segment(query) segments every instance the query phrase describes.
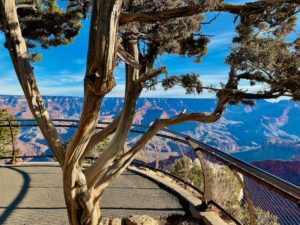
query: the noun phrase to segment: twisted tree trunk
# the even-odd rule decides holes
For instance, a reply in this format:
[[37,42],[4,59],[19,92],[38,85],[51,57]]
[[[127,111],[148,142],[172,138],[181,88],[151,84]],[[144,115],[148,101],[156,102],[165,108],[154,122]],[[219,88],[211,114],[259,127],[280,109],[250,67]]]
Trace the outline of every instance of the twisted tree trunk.
[[63,171],[63,183],[65,199],[67,205],[70,225],[96,225],[100,223],[101,211],[100,213],[99,195],[91,184],[89,186],[81,164],[81,159],[89,143],[98,121],[98,117],[103,97],[116,85],[113,76],[114,64],[116,59],[118,44],[117,29],[118,31],[118,21],[122,0],[107,1],[105,0],[94,1],[90,29],[90,34],[88,56],[86,73],[85,77],[84,104],[79,126],[71,142],[67,147]]
[[109,1],[102,0],[94,1],[92,19],[90,33],[90,38],[87,69],[85,79],[85,98],[82,116],[76,133],[71,142],[65,150],[60,138],[54,125],[51,120],[36,84],[33,69],[30,63],[27,46],[22,34],[18,17],[16,4],[14,0],[0,0],[0,25],[4,28],[6,40],[6,46],[9,51],[16,73],[30,109],[51,149],[52,149],[63,170],[63,185],[65,198],[69,219],[71,225],[96,225],[100,223],[101,214],[99,200],[99,194],[95,194],[94,187],[88,187],[85,175],[80,161],[81,157],[89,142],[98,121],[98,116],[102,99],[115,85],[113,73],[118,43],[117,35],[118,19],[122,2],[121,0]]
[[18,17],[16,5],[14,0],[0,0],[0,6],[1,16],[0,20],[5,32],[5,36],[6,46],[9,52],[15,71],[25,96],[29,107],[41,130],[45,138],[50,146],[53,150],[56,157],[60,164],[63,165],[64,155],[64,151],[62,143],[58,134],[51,120],[48,112],[43,101],[36,83],[35,77],[33,71],[29,58],[26,43],[22,35]]

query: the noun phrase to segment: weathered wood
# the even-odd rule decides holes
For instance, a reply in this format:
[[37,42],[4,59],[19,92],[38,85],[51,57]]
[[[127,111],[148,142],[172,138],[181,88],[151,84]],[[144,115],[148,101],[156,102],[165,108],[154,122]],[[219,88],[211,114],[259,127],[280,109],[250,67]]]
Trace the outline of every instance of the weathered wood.
[[65,166],[63,170],[65,200],[68,207],[69,220],[71,225],[96,225],[100,223],[100,207],[95,202],[95,196],[92,188],[88,188],[85,174],[84,174],[80,165],[80,160],[85,151],[98,122],[98,117],[103,97],[116,85],[113,76],[114,64],[116,59],[118,44],[117,32],[118,28],[118,21],[122,0],[107,1],[103,0],[93,2],[92,20],[90,27],[90,34],[88,56],[86,73],[85,78],[83,111],[80,120],[79,126],[72,140],[68,146],[65,159]]
[[0,9],[2,12],[2,24],[5,30],[5,35],[6,45],[10,55],[17,76],[27,101],[29,108],[37,122],[47,142],[53,151],[57,159],[61,165],[63,165],[64,157],[64,149],[60,138],[51,119],[43,101],[40,93],[38,89],[32,67],[30,63],[26,43],[22,35],[16,7],[15,1],[7,0],[0,0]]
[[[119,123],[114,136],[111,142],[105,151],[102,153],[101,158],[97,159],[93,165],[89,168],[86,171],[87,178],[89,186],[93,186],[97,181],[107,170],[109,166],[113,161],[118,154],[122,151],[133,123],[134,116],[135,112],[135,108],[137,100],[143,88],[134,81],[139,80],[139,70],[134,67],[130,65],[126,65],[126,86],[125,95],[124,106],[122,110]],[[133,57],[135,61],[139,62],[139,55],[138,44],[136,40],[131,40],[128,44],[129,53]]]
[[152,23],[160,21],[164,21],[177,18],[191,16],[197,14],[208,12],[228,12],[234,14],[240,15],[245,12],[252,12],[257,13],[259,9],[260,11],[269,6],[284,4],[299,4],[300,0],[264,0],[258,1],[245,3],[241,4],[219,3],[211,3],[211,5],[204,6],[203,3],[198,5],[196,4],[177,8],[162,10],[164,11],[159,11],[151,12],[147,11],[138,13],[122,13],[120,20],[120,25],[123,25],[129,23],[139,22],[143,22]]

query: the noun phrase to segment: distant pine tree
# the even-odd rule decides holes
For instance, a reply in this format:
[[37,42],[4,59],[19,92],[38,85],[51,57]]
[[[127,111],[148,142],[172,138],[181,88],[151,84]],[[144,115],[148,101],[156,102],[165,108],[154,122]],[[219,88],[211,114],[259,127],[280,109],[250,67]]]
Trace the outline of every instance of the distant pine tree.
[[[0,157],[8,157],[12,156],[12,140],[11,131],[9,126],[5,127],[0,127]],[[10,113],[6,110],[8,109],[0,109],[0,119],[13,119],[13,115],[9,114]],[[13,133],[15,138],[18,136],[19,132],[19,128],[13,127]],[[6,121],[0,121],[0,125],[8,125],[8,122]],[[19,155],[21,151],[20,149],[16,149],[16,155]]]

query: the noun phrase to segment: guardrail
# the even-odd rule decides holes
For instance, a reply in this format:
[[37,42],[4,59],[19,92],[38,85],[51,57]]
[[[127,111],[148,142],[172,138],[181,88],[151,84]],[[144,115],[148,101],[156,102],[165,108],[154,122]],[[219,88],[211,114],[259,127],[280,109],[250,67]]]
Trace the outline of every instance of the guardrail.
[[[200,208],[204,209],[212,206],[218,209],[225,220],[232,221],[237,224],[248,224],[252,225],[269,224],[300,224],[300,188],[290,183],[268,173],[250,164],[244,162],[221,151],[204,144],[184,134],[167,129],[162,129],[143,150],[141,154],[134,162],[134,164],[147,167],[165,174],[174,178],[197,191],[202,195],[203,204]],[[0,119],[0,129],[8,129],[11,136],[10,140],[12,156],[0,157],[0,159],[11,159],[12,162],[19,158],[23,158],[24,160],[42,158],[52,158],[52,155],[47,155],[49,148],[40,132],[35,120],[24,120],[20,119],[8,120]],[[75,131],[78,125],[79,120],[74,120],[54,119],[53,121],[60,133],[63,140],[67,142]],[[148,127],[141,125],[133,125],[131,132],[131,136],[127,144],[130,146],[141,134],[145,133]],[[34,148],[38,155],[30,155],[16,156],[17,149],[23,149],[30,150],[30,148]],[[102,129],[110,123],[99,122],[97,129]],[[19,128],[21,129],[19,136],[14,129]]]

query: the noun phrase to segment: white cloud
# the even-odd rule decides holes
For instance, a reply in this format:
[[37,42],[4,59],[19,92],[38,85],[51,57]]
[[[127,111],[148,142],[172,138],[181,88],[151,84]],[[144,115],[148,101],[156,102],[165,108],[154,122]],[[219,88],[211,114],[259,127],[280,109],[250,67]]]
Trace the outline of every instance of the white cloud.
[[83,96],[83,86],[76,86],[72,87],[68,86],[69,87],[60,86],[62,87],[50,86],[45,86],[41,85],[40,88],[42,95],[46,95],[61,96]]
[[221,48],[222,49],[229,49],[232,43],[232,39],[235,35],[235,33],[233,32],[224,32],[226,33],[218,34],[216,35],[211,38],[209,43],[208,45],[208,49],[214,49],[212,50],[218,49],[219,52]]
[[80,65],[85,65],[86,63],[86,59],[84,58],[78,58],[71,61],[74,63]]
[[[55,95],[78,96],[83,96],[83,84],[84,74],[66,74],[54,76],[54,75],[48,76],[50,75],[40,74],[37,79],[38,88],[43,95]],[[15,74],[14,70],[9,70],[3,74],[0,75],[0,86],[1,84],[0,93],[2,95],[24,95],[16,75]]]
[[19,82],[14,72],[15,71],[7,71],[6,74],[1,74],[0,79],[1,88],[0,89],[0,94],[3,95],[9,94],[10,95],[21,95],[23,94],[20,84],[19,86]]
[[[37,81],[40,91],[42,95],[72,96],[83,96],[83,74],[79,75],[70,75],[63,77],[58,76],[57,79],[42,79]],[[144,91],[140,97],[167,98],[213,98],[215,95],[206,91],[199,95],[186,95],[184,89],[179,87],[175,87],[167,91],[166,91],[159,85],[155,91]],[[11,95],[23,95],[21,87],[15,75],[11,74],[6,76],[2,76],[0,79],[1,86],[0,93],[2,95],[8,94]],[[213,74],[207,74],[201,77],[204,85],[214,84],[218,86],[224,76],[223,72]],[[106,96],[108,97],[124,97],[125,84],[118,83],[116,87]],[[259,86],[251,87],[248,83],[243,83],[240,88],[251,91],[251,92],[259,90],[263,87]],[[222,81],[226,83],[226,80]],[[9,71],[12,73],[14,71]]]

